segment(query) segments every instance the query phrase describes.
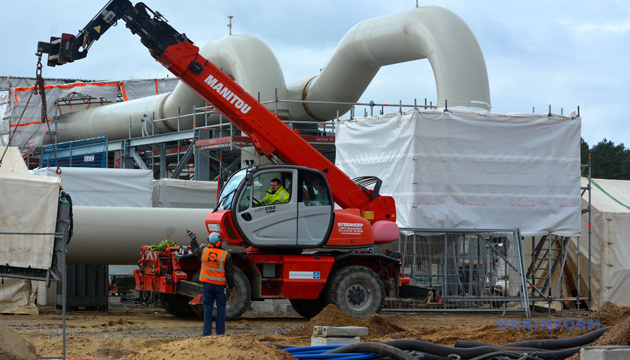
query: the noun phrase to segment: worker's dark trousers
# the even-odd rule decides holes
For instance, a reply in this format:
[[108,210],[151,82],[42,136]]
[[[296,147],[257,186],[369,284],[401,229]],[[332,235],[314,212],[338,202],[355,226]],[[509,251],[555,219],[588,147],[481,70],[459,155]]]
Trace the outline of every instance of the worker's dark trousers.
[[207,283],[203,282],[203,289],[204,318],[203,331],[203,335],[212,335],[213,305],[216,299],[217,314],[216,323],[216,334],[221,335],[225,333],[225,323],[226,301],[226,286]]

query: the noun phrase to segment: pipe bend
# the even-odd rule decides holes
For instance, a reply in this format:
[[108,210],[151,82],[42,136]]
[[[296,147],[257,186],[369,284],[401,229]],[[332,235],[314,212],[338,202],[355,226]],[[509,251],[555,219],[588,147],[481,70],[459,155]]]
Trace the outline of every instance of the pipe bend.
[[[480,110],[490,110],[490,98],[487,71],[484,58],[478,43],[469,27],[454,13],[441,7],[429,6],[366,20],[356,25],[347,32],[340,42],[335,53],[323,68],[316,79],[305,85],[306,101],[330,101],[356,103],[378,71],[382,66],[428,58],[433,71],[437,90],[439,107],[443,107],[447,99],[449,107],[468,107]],[[304,117],[309,112],[319,119],[330,119],[335,117],[337,112],[344,113],[353,105],[332,105],[312,104],[307,106],[309,111],[300,111],[298,106],[289,107],[294,118]]]
[[[283,73],[277,59],[269,47],[258,38],[248,35],[233,35],[208,42],[200,50],[200,54],[228,74],[246,91],[256,98],[260,95],[260,102],[274,100],[277,92],[278,98],[285,99],[287,89]],[[187,107],[187,113],[195,106],[200,107],[205,105],[205,101],[186,85],[180,82],[165,103],[165,112],[167,117],[175,116],[178,106]],[[277,106],[280,117],[286,117],[287,109],[285,103],[279,103]],[[276,104],[270,104],[266,106],[273,112],[276,108]]]

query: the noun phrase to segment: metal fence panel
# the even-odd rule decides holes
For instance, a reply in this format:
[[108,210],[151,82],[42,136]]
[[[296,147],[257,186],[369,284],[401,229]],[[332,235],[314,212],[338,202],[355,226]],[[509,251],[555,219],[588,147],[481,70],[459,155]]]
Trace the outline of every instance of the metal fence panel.
[[412,300],[388,299],[386,305],[388,309],[439,309],[457,311],[467,310],[484,311],[522,311],[528,313],[527,294],[524,290],[524,275],[520,235],[518,229],[508,230],[453,230],[431,229],[401,229],[401,235],[397,243],[376,246],[374,252],[383,253],[387,247],[397,246],[401,256],[403,276],[410,278],[410,284],[423,287],[430,291],[430,296],[424,300]]

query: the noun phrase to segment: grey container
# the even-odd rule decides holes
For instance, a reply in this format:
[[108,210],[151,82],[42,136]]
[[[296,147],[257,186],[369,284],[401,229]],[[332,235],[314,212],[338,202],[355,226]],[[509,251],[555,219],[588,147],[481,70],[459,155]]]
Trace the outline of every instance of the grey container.
[[[68,310],[78,310],[82,309],[89,310],[100,310],[104,311],[108,309],[109,282],[108,275],[108,265],[67,265],[67,304]],[[57,289],[57,302],[59,308],[62,303],[62,284],[58,282]]]

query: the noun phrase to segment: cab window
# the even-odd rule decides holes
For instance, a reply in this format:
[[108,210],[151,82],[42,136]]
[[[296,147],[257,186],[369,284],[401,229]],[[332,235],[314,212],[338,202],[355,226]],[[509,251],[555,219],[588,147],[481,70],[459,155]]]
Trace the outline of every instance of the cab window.
[[330,194],[323,175],[315,173],[305,173],[301,181],[302,195],[302,200],[306,206],[316,206],[331,205]]
[[251,203],[253,207],[275,204],[283,204],[291,201],[292,177],[292,172],[271,172],[260,174],[254,178],[252,189],[247,189],[247,191],[251,191]]

